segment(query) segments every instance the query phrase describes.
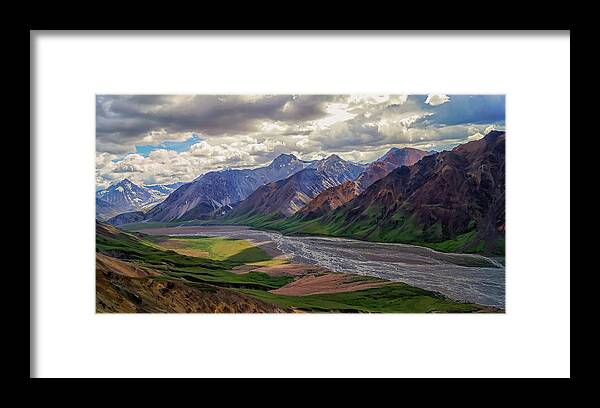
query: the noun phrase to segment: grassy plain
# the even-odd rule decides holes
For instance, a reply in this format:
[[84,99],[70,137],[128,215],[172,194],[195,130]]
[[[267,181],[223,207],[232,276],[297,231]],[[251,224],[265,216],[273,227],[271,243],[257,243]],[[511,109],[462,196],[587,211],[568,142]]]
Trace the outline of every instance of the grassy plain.
[[176,281],[191,286],[222,288],[291,311],[332,312],[390,312],[394,313],[453,312],[475,312],[484,309],[477,305],[453,301],[440,294],[401,283],[391,283],[380,287],[344,292],[297,296],[276,294],[269,291],[285,286],[298,277],[291,276],[273,276],[266,273],[254,271],[243,273],[234,273],[232,269],[243,265],[260,266],[277,265],[287,261],[272,257],[260,248],[246,240],[215,237],[184,237],[152,236],[137,232],[125,231],[103,224],[97,224],[97,252],[131,263],[136,266],[150,268],[161,275],[145,278],[157,281]]

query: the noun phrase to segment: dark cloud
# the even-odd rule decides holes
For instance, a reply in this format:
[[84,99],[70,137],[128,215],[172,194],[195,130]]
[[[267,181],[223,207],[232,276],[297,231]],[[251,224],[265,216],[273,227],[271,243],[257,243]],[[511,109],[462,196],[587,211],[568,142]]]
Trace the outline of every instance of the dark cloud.
[[119,96],[99,95],[97,99],[96,131],[99,145],[108,146],[115,143],[128,144],[135,143],[152,131],[164,131],[168,133],[197,132],[206,135],[218,136],[232,134],[241,134],[257,131],[262,121],[273,121],[291,124],[318,119],[327,115],[325,104],[333,97],[325,96],[305,96],[279,95],[254,98],[243,96],[155,96],[151,95]]

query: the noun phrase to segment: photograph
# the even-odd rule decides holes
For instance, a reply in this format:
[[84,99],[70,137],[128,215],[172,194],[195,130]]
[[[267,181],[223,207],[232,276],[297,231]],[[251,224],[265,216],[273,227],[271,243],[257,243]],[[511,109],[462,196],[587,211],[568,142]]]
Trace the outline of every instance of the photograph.
[[505,181],[506,99],[504,94],[264,94],[253,95],[163,94],[95,94],[95,233],[95,313],[505,313]]

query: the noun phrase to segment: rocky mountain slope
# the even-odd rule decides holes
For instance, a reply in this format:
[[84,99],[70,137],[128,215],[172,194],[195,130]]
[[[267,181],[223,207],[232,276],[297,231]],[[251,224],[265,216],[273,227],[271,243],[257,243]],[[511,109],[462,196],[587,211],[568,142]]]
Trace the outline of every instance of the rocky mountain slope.
[[253,169],[237,169],[208,172],[202,175],[192,182],[182,186],[169,195],[167,199],[147,213],[147,219],[155,221],[165,221],[186,220],[207,217],[220,207],[232,205],[246,198],[260,186],[279,180],[284,179],[312,164],[312,162],[303,161],[292,155],[283,154],[277,157],[269,166]]
[[106,201],[96,198],[95,203],[96,219],[103,221],[105,221],[119,214],[119,211]]
[[320,217],[329,213],[338,207],[353,199],[359,195],[359,188],[357,183],[353,181],[347,181],[339,185],[327,189],[322,192],[297,212],[296,216],[302,219],[311,219]]
[[329,188],[318,195],[305,206],[297,212],[296,218],[303,219],[313,219],[324,215],[358,196],[363,191],[374,182],[384,177],[394,169],[403,165],[409,166],[415,163],[429,153],[417,149],[409,148],[392,148],[382,157],[367,166],[354,182],[345,182],[337,186]]
[[151,245],[145,236],[139,234],[125,232],[107,224],[96,222],[96,312],[101,313],[165,313],[169,312],[186,313],[272,313],[289,311],[283,308],[224,287],[214,286],[209,283],[194,283],[166,274],[167,270],[179,266],[217,273],[224,265],[210,260],[181,256],[172,251],[168,252],[160,251],[156,245]]
[[502,254],[504,250],[505,204],[505,132],[492,131],[482,139],[461,145],[451,150],[427,156],[410,167],[402,166],[370,186],[357,197],[319,220],[328,233],[377,241],[425,244],[439,249],[460,252],[477,252],[489,254]]
[[226,218],[231,220],[266,215],[273,217],[284,217],[292,215],[308,203],[320,193],[325,190],[356,178],[362,171],[364,167],[344,160],[335,154],[318,162],[286,179],[265,185],[259,188],[230,212]]
[[363,191],[376,181],[384,177],[393,170],[401,166],[411,166],[430,153],[424,151],[412,148],[392,148],[383,156],[374,162],[368,165],[361,175],[357,179],[356,181],[360,190]]
[[143,221],[145,217],[145,213],[142,211],[134,211],[132,212],[128,212],[117,215],[106,220],[106,223],[114,226],[118,226],[130,223],[138,222]]

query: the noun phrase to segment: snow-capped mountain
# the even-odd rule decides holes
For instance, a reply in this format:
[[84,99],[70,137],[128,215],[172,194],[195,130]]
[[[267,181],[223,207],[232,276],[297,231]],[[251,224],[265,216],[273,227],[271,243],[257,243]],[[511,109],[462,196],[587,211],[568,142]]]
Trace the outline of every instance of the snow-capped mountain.
[[266,215],[278,217],[283,216],[289,216],[295,213],[319,194],[328,189],[339,185],[345,182],[354,180],[362,171],[364,167],[344,160],[336,155],[331,155],[325,159],[311,163],[307,168],[300,171],[285,179],[262,186],[243,201],[229,214],[229,218],[246,218],[258,215]]
[[112,185],[106,189],[102,190],[96,192],[96,210],[97,218],[103,219],[107,219],[121,213],[133,211],[146,211],[164,200],[174,189],[171,185],[139,186],[127,179],[121,181]]
[[223,206],[234,204],[246,198],[260,186],[279,180],[284,179],[311,165],[313,162],[304,161],[291,154],[282,154],[276,158],[268,166],[252,169],[229,169],[218,171],[211,171],[200,176],[192,182],[182,186],[170,194],[168,198],[147,213],[147,219],[157,221],[187,220],[207,216]]

